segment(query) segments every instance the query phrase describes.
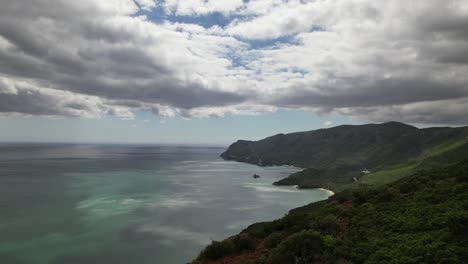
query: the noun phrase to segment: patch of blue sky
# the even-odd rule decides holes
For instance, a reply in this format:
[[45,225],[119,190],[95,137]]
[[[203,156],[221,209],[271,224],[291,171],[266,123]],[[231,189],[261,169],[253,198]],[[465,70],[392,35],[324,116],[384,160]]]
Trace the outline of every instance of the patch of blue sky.
[[144,15],[151,21],[155,23],[160,24],[167,21],[175,23],[195,24],[201,26],[205,28],[209,28],[215,26],[224,27],[228,25],[233,19],[233,17],[228,17],[223,14],[219,12],[215,12],[204,15],[195,15],[191,16],[185,15],[178,15],[171,13],[167,14],[164,9],[160,6],[157,7],[150,10],[152,11],[141,10],[135,15]]
[[304,75],[308,73],[309,72],[305,70],[297,67],[290,67],[286,68],[283,68],[279,70],[283,72],[297,73],[301,75]]
[[320,31],[318,32],[322,31],[326,31],[325,27],[321,26],[318,26],[316,25],[312,27],[309,31],[309,32]]
[[167,20],[167,16],[166,16],[165,12],[162,7],[158,6],[157,7],[150,9],[152,10],[139,9],[139,11],[133,16],[146,16],[148,19],[149,20],[153,22],[153,23],[160,24]]
[[296,35],[288,35],[280,37],[271,39],[254,40],[250,40],[244,39],[242,40],[248,43],[249,43],[251,49],[273,49],[281,45],[288,44],[295,45],[299,44],[297,40],[293,37]]
[[209,28],[214,26],[225,27],[231,22],[232,18],[228,18],[223,14],[218,12],[214,12],[207,15],[201,16],[184,16],[170,15],[166,16],[167,20],[174,22],[184,23],[191,24],[196,24],[201,26],[205,28]]
[[[299,43],[295,40],[293,36],[285,36],[279,38],[264,40],[256,40],[240,39],[245,43],[249,44],[249,50],[254,52],[247,54],[244,52],[240,52],[236,50],[233,50],[227,54],[227,57],[231,62],[232,67],[243,67],[249,69],[248,62],[255,60],[257,55],[254,51],[264,49],[265,50],[270,49],[274,49],[281,45],[295,45]],[[289,69],[285,69],[285,71],[289,71],[303,74],[307,73],[303,70],[298,68],[293,68]]]

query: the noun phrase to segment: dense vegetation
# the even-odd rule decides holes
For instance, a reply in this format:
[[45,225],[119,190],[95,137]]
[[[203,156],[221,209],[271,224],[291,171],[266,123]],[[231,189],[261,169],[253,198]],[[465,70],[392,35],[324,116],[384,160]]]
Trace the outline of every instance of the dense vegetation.
[[434,168],[418,171],[393,183],[377,187],[365,187],[348,189],[337,194],[326,200],[295,209],[281,219],[270,222],[253,224],[236,236],[220,242],[214,242],[203,251],[194,263],[283,263],[460,263],[468,263],[468,158],[456,164],[443,168]]
[[[233,144],[221,156],[222,158],[262,165],[293,165],[306,169],[274,184],[281,185],[297,185],[301,188],[309,188],[322,187],[334,190],[342,190],[343,185],[351,184],[356,180],[365,179],[360,184],[386,183],[390,182],[397,178],[409,175],[422,168],[445,165],[459,161],[461,157],[456,154],[468,147],[468,127],[460,128],[432,128],[420,129],[404,124],[395,122],[380,124],[371,124],[355,126],[346,125],[333,128],[287,134],[280,134],[257,141],[238,141]],[[373,172],[365,177],[362,172],[366,168]]]
[[[239,234],[223,241],[215,241],[205,249],[193,263],[305,264],[310,263],[468,263],[468,128],[436,128],[420,129],[400,123],[392,122],[380,125],[342,126],[336,128],[274,136],[257,142],[238,141],[222,154],[222,158],[265,165],[280,164],[289,164],[308,168],[274,184],[297,185],[304,188],[323,187],[337,191],[335,195],[326,200],[295,209],[281,219],[270,222],[253,224]],[[366,166],[372,172],[365,175],[360,171]]]

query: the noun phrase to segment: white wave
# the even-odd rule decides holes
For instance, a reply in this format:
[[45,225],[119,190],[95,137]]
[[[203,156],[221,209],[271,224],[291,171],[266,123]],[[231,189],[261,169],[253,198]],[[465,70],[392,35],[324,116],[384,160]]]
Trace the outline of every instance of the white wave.
[[130,199],[125,199],[120,202],[120,204],[125,205],[138,203],[141,201],[139,200],[134,199],[128,198]]
[[159,208],[161,207],[174,209],[175,208],[182,208],[195,206],[200,205],[200,202],[194,200],[183,198],[170,198],[151,204],[150,207],[155,208]]
[[231,169],[192,169],[188,171],[195,172],[236,172],[239,170]]
[[286,187],[280,186],[282,187],[276,186],[262,186],[258,184],[253,184],[247,183],[249,184],[244,184],[244,186],[249,188],[253,188],[257,191],[262,192],[298,192],[299,190],[293,187]]
[[168,238],[161,241],[165,244],[170,244],[168,245],[174,244],[175,240],[180,241],[189,241],[200,245],[204,245],[208,244],[210,240],[210,236],[208,234],[195,232],[178,227],[174,226],[161,225],[157,223],[148,223],[140,226],[138,229],[139,232],[147,232],[159,235]]
[[121,214],[127,214],[145,203],[145,201],[143,200],[129,198],[107,197],[100,197],[96,198],[92,198],[80,201],[76,207],[81,210],[85,210],[88,212],[87,217],[88,220],[92,221],[96,219],[104,218],[114,216]]
[[320,190],[327,192],[329,196],[331,196],[335,194],[333,191],[322,188],[317,188]]
[[236,162],[232,161],[212,161],[208,163],[212,164],[236,164]]

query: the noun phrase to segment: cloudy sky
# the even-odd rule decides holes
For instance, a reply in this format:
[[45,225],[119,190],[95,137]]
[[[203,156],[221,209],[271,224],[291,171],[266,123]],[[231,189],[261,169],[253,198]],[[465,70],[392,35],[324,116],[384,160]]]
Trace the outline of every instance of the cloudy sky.
[[436,125],[468,125],[468,1],[432,0],[409,1],[341,0],[290,1],[282,0],[165,0],[24,0],[18,1],[0,0],[0,141],[28,140],[32,141],[180,142],[187,143],[216,142],[227,143],[238,137],[255,139],[276,133],[313,129],[347,123],[382,122],[393,120],[425,126]]

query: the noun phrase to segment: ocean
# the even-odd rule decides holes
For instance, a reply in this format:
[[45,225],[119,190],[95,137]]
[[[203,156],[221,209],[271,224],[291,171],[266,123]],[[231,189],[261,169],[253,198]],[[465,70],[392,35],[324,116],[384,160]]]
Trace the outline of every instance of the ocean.
[[[219,240],[235,234],[255,222],[274,220],[286,214],[290,209],[327,198],[329,194],[324,190],[299,190],[293,187],[273,187],[273,182],[299,170],[293,167],[264,167],[222,160],[219,156],[225,149],[221,147],[203,147],[136,145],[51,144],[0,144],[0,264],[28,263],[77,264],[111,263],[140,264],[182,264],[191,261],[212,240]],[[252,177],[253,173],[261,175],[257,180]]]

